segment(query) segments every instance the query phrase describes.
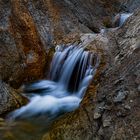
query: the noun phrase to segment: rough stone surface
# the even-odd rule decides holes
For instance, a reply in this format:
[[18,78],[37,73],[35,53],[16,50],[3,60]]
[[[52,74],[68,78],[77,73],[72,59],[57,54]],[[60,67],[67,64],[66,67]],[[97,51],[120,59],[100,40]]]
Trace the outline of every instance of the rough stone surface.
[[[140,139],[140,119],[139,91],[140,79],[140,26],[140,11],[133,11],[140,8],[140,4],[139,0],[86,0],[88,1],[80,0],[21,0],[0,0],[0,79],[2,79],[0,91],[0,114],[14,109],[18,107],[26,101],[22,98],[14,88],[18,88],[25,82],[33,81],[37,79],[44,78],[45,65],[48,69],[53,51],[49,49],[58,44],[64,44],[76,42],[81,43],[86,46],[88,50],[96,52],[100,58],[100,64],[97,73],[84,98],[79,109],[71,113],[66,114],[54,122],[49,131],[45,133],[42,137],[43,140],[111,140],[136,140]],[[134,15],[128,19],[124,25],[120,28],[108,29],[104,33],[98,34],[101,28],[109,28],[116,24],[111,21],[119,12],[134,12]],[[5,139],[16,139],[13,133],[9,131],[5,131]]]
[[0,55],[1,59],[0,64],[0,76],[3,81],[5,81],[15,88],[18,88],[23,82],[28,81],[34,80],[43,77],[43,73],[45,65],[46,55],[45,49],[42,43],[39,35],[37,31],[36,26],[29,12],[26,7],[22,4],[22,2],[17,0],[11,1],[7,1],[1,0],[1,6],[0,13],[1,11],[0,26]]
[[[81,33],[86,33],[99,32],[99,30],[104,24],[104,20],[107,25],[111,23],[109,22],[115,12],[118,12],[118,6],[120,2],[113,3],[113,0],[109,1],[89,1],[85,2],[82,0],[75,1],[73,0],[69,1],[45,0],[36,1],[28,0],[30,1],[22,0],[23,1],[15,0],[0,0],[0,63],[0,79],[8,84],[14,88],[19,88],[23,83],[32,81],[44,78],[46,70],[48,73],[49,65],[51,59],[53,51],[48,48],[52,47],[57,44],[71,43],[77,41]],[[105,21],[109,21],[108,23]],[[47,70],[44,68],[48,68]]]
[[0,103],[0,114],[2,114],[7,113],[7,112],[15,109],[22,106],[22,105],[26,104],[28,100],[27,99],[22,97],[18,92],[18,91],[12,88],[5,83],[1,81],[0,82],[0,101],[3,101],[1,102]]
[[16,0],[10,1],[1,0],[0,3],[0,50],[1,59],[0,70],[0,75],[5,82],[12,84],[10,85],[17,88],[25,81],[32,81],[43,77],[44,67],[45,67],[46,53],[49,48],[57,44],[64,43],[74,42],[78,37],[80,33],[84,33],[99,32],[101,28],[105,26],[110,28],[112,25],[112,19],[117,12],[121,11],[125,11],[122,7],[128,5],[129,9],[133,5],[138,6],[136,0],[134,2],[130,1],[109,0],[91,1],[90,0],[86,1],[80,0],[76,1],[72,0],[68,1],[60,1],[52,0],[42,1],[44,0],[36,1],[27,0],[20,1]]
[[114,102],[117,103],[118,101],[118,103],[123,101],[126,97],[128,93],[127,91],[119,91],[117,95],[117,96],[114,97]]
[[[64,115],[61,119],[57,120],[53,125],[51,130],[47,134],[47,138],[61,140],[69,139],[73,140],[75,139],[80,140],[84,140],[86,137],[86,140],[97,139],[101,140],[104,139],[104,140],[129,139],[129,140],[136,139],[136,140],[140,139],[139,130],[140,132],[140,123],[139,119],[140,117],[139,94],[136,82],[135,82],[139,74],[140,64],[140,45],[139,41],[140,31],[140,13],[138,10],[127,22],[123,27],[119,29],[114,33],[112,31],[108,33],[108,43],[103,43],[104,47],[100,47],[96,38],[96,43],[94,42],[92,47],[96,46],[102,53],[101,48],[107,53],[106,57],[107,57],[105,66],[103,65],[101,60],[99,71],[94,79],[93,83],[89,88],[83,101],[80,108],[74,112],[69,114]],[[104,106],[102,114],[98,115],[97,120],[94,119],[95,115],[96,107],[103,103],[104,101]],[[122,100],[119,104],[113,101],[116,96],[118,95],[118,91],[127,91],[127,98],[123,95],[119,96],[119,101]],[[98,78],[98,74],[100,75]]]

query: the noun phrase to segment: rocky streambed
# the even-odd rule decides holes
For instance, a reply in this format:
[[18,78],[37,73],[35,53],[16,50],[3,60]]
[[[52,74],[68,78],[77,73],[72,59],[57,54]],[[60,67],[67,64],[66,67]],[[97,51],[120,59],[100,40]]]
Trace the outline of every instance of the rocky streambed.
[[[20,107],[24,104],[27,104],[28,100],[21,95],[21,90],[20,88],[22,84],[45,78],[49,69],[51,60],[54,52],[54,48],[57,44],[80,43],[88,50],[96,52],[100,58],[100,64],[95,76],[84,97],[79,108],[73,112],[67,113],[56,120],[50,125],[46,122],[46,118],[41,120],[33,120],[30,122],[23,121],[8,123],[4,119],[0,119],[0,139],[13,140],[25,139],[28,140],[37,140],[41,139],[46,140],[93,140],[97,139],[102,140],[121,140],[125,139],[136,140],[140,139],[139,130],[140,132],[140,107],[139,103],[140,83],[140,10],[139,12],[140,4],[139,0],[118,1],[111,0],[109,1],[89,1],[85,2],[81,0],[75,1],[50,1],[20,1],[16,0],[10,1],[1,0],[0,3],[0,59],[0,76],[1,80],[0,85],[0,113],[2,118],[8,112]],[[133,13],[121,27],[116,27],[119,19],[118,13]],[[101,29],[105,29],[104,32],[99,33]]]

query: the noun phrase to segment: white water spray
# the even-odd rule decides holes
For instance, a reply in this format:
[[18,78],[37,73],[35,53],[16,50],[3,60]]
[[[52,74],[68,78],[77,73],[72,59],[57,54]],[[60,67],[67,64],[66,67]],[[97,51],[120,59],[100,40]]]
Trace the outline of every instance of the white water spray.
[[90,82],[95,74],[97,68],[99,64],[99,61],[98,56],[88,51],[86,51],[80,46],[76,46],[72,45],[68,47],[64,46],[57,46],[56,51],[53,58],[50,71],[50,79],[48,80],[44,80],[31,84],[25,86],[25,90],[26,94],[30,100],[30,102],[26,105],[16,110],[9,115],[11,119],[21,119],[44,115],[51,116],[56,115],[63,112],[69,112],[74,110],[79,107],[79,105]]

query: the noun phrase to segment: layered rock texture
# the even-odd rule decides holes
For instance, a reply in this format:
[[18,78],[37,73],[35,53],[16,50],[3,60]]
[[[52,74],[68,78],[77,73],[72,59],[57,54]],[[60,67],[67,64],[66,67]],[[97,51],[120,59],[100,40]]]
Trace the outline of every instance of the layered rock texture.
[[0,82],[0,101],[1,99],[0,106],[0,114],[6,115],[5,114],[9,111],[13,110],[19,107],[21,107],[21,105],[25,104],[29,101],[27,99],[22,97],[17,90],[16,90],[12,88],[8,85],[5,83],[1,81]]
[[[80,33],[85,33],[100,32],[100,29],[105,26],[108,27],[112,27],[112,20],[115,15],[120,11],[130,11],[140,3],[136,2],[128,1],[116,1],[112,0],[106,1],[103,0],[99,1],[87,1],[85,2],[81,0],[77,1],[72,0],[70,1],[62,1],[50,0],[42,1],[44,0],[36,1],[20,1],[16,0],[10,1],[0,0],[0,15],[1,13],[0,22],[0,30],[1,60],[1,67],[0,74],[3,80],[9,83],[15,88],[18,88],[23,82],[35,80],[43,77],[44,68],[46,61],[48,48],[58,44],[73,42],[77,39]],[[121,7],[128,7],[126,10]]]
[[[42,137],[43,140],[104,140],[126,140],[124,139],[136,140],[140,139],[139,130],[140,132],[140,97],[139,99],[140,86],[140,10],[139,12],[140,4],[139,0],[76,0],[25,0],[13,0],[9,1],[5,0],[0,0],[0,81],[0,115],[18,107],[27,102],[27,100],[21,96],[18,89],[23,83],[45,78],[46,72],[49,68],[49,66],[53,52],[54,46],[58,44],[64,44],[76,42],[83,43],[83,46],[87,46],[87,49],[97,52],[100,57],[100,65],[96,75],[83,100],[79,109],[71,113],[66,114],[54,122],[49,132],[47,132]],[[114,18],[117,13],[128,12],[134,13],[126,22],[122,27],[113,29],[107,29],[114,27]],[[104,33],[100,33],[100,29],[107,28]]]
[[[139,93],[139,86],[140,82],[139,80],[140,72],[139,74],[140,66],[140,29],[140,13],[138,10],[127,22],[122,28],[117,30],[114,32],[107,32],[107,38],[99,37],[94,38],[95,40],[89,44],[95,49],[95,47],[100,51],[102,59],[100,65],[99,70],[94,79],[92,84],[89,88],[82,103],[80,108],[76,111],[72,113],[66,115],[59,120],[55,122],[50,132],[44,136],[44,139],[60,139],[75,140],[73,139],[82,140],[86,139],[89,140],[93,139],[106,140],[110,139],[112,140],[135,139],[139,139],[140,137],[139,133],[140,129],[139,116],[140,118],[140,109],[139,100],[140,102]],[[101,52],[106,52],[106,55]],[[105,64],[103,63],[105,60]]]

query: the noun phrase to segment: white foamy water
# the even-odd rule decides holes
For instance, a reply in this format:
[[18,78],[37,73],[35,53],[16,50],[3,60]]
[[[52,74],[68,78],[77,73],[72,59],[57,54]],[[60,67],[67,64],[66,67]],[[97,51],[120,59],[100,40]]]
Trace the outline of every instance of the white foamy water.
[[97,55],[85,50],[80,46],[76,46],[72,45],[67,47],[65,46],[57,46],[56,49],[51,65],[49,80],[45,80],[39,81],[35,83],[29,84],[25,86],[25,91],[27,96],[30,100],[30,102],[26,105],[16,110],[9,115],[11,119],[21,119],[39,116],[44,115],[51,116],[56,115],[60,113],[69,112],[74,110],[79,107],[81,101],[87,88],[94,76],[96,72],[96,70],[99,64],[99,60]]
[[119,24],[118,26],[117,24],[118,27],[112,28],[102,28],[100,29],[100,33],[101,35],[105,35],[105,33],[107,33],[109,31],[116,31],[116,29],[119,29],[117,28],[122,26],[129,17],[133,15],[133,13],[124,13],[116,15],[119,16],[119,22],[118,20]]
[[121,13],[119,26],[122,26],[127,19],[133,14],[131,13],[123,13],[122,15]]

